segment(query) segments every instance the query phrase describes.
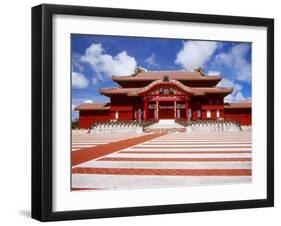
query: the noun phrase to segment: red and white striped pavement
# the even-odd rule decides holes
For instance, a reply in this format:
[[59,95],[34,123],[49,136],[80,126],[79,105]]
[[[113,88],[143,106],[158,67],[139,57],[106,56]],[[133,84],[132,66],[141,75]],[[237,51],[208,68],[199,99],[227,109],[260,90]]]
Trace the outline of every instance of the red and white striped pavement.
[[[141,188],[160,187],[181,186],[204,185],[234,183],[246,183],[251,182],[251,165],[252,155],[251,132],[243,132],[207,133],[171,133],[159,137],[118,151],[74,166],[72,168],[72,185],[73,189],[118,189]],[[106,136],[109,141],[111,136]]]
[[129,138],[141,136],[141,134],[124,134],[120,133],[122,134],[106,134],[94,135],[94,136],[90,134],[73,134],[72,139],[72,151],[76,151],[86,149],[84,148],[94,147],[98,145],[106,144],[112,142],[123,140],[125,140]]

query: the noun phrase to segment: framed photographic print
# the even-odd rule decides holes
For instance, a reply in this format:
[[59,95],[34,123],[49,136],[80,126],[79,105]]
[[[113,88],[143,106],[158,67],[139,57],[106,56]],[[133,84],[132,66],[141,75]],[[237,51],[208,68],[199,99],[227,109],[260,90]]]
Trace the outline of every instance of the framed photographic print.
[[112,217],[264,207],[269,207],[274,205],[274,41],[274,19],[152,11],[43,4],[32,8],[32,217],[41,221]]

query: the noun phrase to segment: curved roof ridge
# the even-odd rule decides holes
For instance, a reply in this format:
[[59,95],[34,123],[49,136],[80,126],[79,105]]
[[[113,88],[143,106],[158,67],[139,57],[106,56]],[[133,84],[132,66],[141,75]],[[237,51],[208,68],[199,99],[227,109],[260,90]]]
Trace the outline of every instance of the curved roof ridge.
[[190,70],[186,70],[182,69],[183,70],[148,70],[143,73],[148,72],[157,72],[155,73],[160,72],[194,72]]
[[171,78],[169,79],[182,80],[188,80],[192,81],[199,80],[205,81],[204,80],[208,81],[210,80],[214,81],[214,80],[218,81],[222,79],[222,75],[214,75],[210,76],[200,73],[202,72],[196,71],[179,70],[175,71],[171,70],[172,71],[164,70],[162,71],[142,71],[134,73],[130,75],[126,75],[122,76],[118,75],[112,75],[112,80],[115,81],[151,81],[161,79],[165,76],[169,76]]
[[140,94],[149,90],[159,84],[171,84],[171,83],[175,85],[181,89],[187,92],[189,92],[195,94],[199,94],[199,93],[203,95],[205,93],[203,92],[194,92],[193,88],[186,86],[182,83],[180,81],[174,80],[172,79],[167,82],[166,82],[161,79],[159,79],[154,81],[145,87],[141,88],[135,92],[132,92],[130,93],[131,95],[136,94]]

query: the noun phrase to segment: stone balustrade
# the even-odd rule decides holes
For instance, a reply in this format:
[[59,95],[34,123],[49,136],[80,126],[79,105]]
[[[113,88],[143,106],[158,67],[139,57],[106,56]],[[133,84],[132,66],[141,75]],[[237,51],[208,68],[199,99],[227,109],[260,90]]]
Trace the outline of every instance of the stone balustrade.
[[158,122],[150,120],[152,121],[140,121],[142,122],[134,121],[125,121],[103,122],[95,122],[88,131],[88,133],[93,134],[104,134],[133,133],[154,132],[204,132],[228,132],[243,131],[239,123],[235,121],[225,120],[220,120],[214,121],[210,120],[206,120],[190,121],[190,122],[183,120],[176,120],[175,122],[181,125],[174,126],[173,124],[165,125],[167,124],[162,125]]
[[142,133],[144,128],[145,127],[155,122],[153,121],[144,121],[140,122],[134,121],[116,121],[112,122],[96,122],[92,125],[88,131],[88,133],[95,134],[104,134],[123,133]]
[[177,122],[185,126],[186,126],[187,130],[185,131],[190,132],[223,132],[228,131],[226,132],[242,131],[241,127],[239,123],[235,121],[225,120],[212,121],[210,120],[201,120],[188,122],[183,120],[177,120]]

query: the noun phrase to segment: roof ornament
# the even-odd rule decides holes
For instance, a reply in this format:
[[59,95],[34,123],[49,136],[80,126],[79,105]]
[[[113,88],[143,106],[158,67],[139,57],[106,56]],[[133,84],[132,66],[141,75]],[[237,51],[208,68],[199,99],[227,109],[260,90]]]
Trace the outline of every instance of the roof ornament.
[[166,74],[163,78],[163,82],[169,82],[169,76],[167,75]]
[[140,67],[136,67],[132,75],[132,76],[136,76],[137,74],[141,72],[145,72],[146,70],[144,68]]
[[202,67],[199,67],[193,70],[199,72],[202,76],[206,76],[205,75],[204,71]]

